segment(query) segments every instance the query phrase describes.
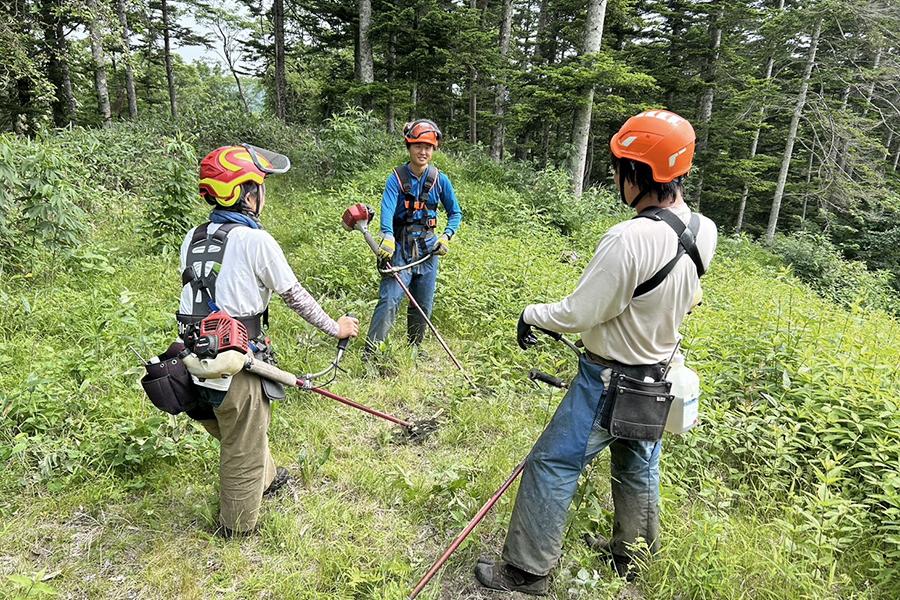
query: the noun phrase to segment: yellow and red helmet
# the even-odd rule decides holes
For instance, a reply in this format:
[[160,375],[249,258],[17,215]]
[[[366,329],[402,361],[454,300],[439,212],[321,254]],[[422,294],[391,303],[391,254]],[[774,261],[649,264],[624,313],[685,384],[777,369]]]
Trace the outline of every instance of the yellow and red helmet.
[[201,162],[199,188],[200,194],[207,202],[228,208],[233,206],[241,199],[241,184],[251,182],[262,185],[268,174],[287,172],[290,167],[290,160],[285,156],[247,144],[229,146],[223,146],[209,153]]
[[664,110],[648,110],[630,118],[611,139],[610,146],[613,155],[620,159],[629,159],[649,165],[652,171],[653,180],[660,183],[668,183],[688,173],[691,167],[694,153],[696,136],[693,127],[687,120],[672,112]]
[[406,124],[403,129],[403,133],[405,140],[408,144],[421,143],[427,143],[437,148],[442,138],[442,134],[439,128],[433,121],[426,119],[419,119]]

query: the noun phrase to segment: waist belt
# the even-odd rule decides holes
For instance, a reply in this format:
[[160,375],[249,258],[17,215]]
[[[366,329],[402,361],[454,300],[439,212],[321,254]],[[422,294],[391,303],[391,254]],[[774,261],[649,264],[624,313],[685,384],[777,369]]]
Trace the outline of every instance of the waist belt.
[[665,369],[665,364],[661,362],[647,365],[629,365],[610,359],[605,358],[593,353],[585,348],[585,355],[590,362],[606,367],[610,368],[614,371],[635,379],[643,381],[645,377],[651,377],[654,381],[658,381],[662,380]]
[[[263,336],[263,329],[262,329],[265,313],[258,314],[246,317],[234,317],[245,326],[249,339],[261,339]],[[176,318],[179,324],[179,333],[183,334],[187,326],[198,323],[204,319],[207,315],[199,316],[177,313]]]

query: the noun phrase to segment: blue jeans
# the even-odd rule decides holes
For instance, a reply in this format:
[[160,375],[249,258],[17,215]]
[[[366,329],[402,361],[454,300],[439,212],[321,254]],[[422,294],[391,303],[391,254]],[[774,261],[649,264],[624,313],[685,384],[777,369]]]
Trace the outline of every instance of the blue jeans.
[[630,556],[629,546],[639,537],[644,538],[653,553],[658,549],[659,511],[659,460],[662,442],[646,442],[618,439],[599,427],[599,417],[607,397],[602,376],[607,368],[593,363],[582,357],[579,363],[579,372],[553,417],[527,458],[503,550],[503,560],[529,573],[545,576],[555,566],[561,554],[564,530],[570,505],[576,490],[581,471],[608,445],[611,451],[611,484],[615,513],[612,541],[612,553],[625,557]]
[[[371,352],[380,343],[385,340],[397,316],[402,300],[407,297],[393,275],[382,276],[379,291],[379,299],[374,312],[366,340],[366,351]],[[438,269],[438,256],[432,256],[429,260],[410,269],[402,271],[397,274],[416,300],[426,315],[430,318],[434,302]],[[421,344],[427,329],[426,321],[410,302],[407,308],[407,331],[408,339],[411,344]],[[409,263],[400,244],[394,254],[392,266],[401,266]]]

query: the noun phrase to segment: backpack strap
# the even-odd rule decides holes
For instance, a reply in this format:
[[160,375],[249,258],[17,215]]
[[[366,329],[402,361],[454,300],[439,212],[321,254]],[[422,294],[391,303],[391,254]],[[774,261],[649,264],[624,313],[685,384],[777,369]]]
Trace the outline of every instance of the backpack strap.
[[[215,304],[215,283],[217,275],[216,265],[220,265],[224,256],[228,233],[236,227],[243,226],[238,223],[223,223],[212,234],[208,233],[210,222],[196,228],[187,252],[186,266],[181,275],[182,285],[191,284],[193,301],[192,314],[205,316],[212,311],[211,304]],[[193,267],[198,261],[200,265],[200,273]]]
[[669,211],[658,207],[652,207],[633,218],[645,218],[664,222],[678,235],[678,247],[675,257],[668,262],[648,280],[635,288],[632,298],[641,296],[656,288],[672,270],[683,255],[688,254],[695,266],[698,277],[702,277],[705,273],[705,268],[702,263],[696,244],[696,240],[700,227],[699,214],[692,213],[689,226],[685,225],[678,217]]

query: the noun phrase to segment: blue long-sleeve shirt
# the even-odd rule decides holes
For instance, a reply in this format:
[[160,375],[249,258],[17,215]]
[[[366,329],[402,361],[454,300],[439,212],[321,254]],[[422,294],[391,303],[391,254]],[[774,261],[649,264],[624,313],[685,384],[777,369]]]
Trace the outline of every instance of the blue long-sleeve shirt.
[[[442,204],[447,214],[448,221],[444,231],[450,237],[456,233],[462,220],[462,212],[450,180],[443,172],[439,172],[439,177],[429,192],[428,199],[428,218],[436,218],[438,203]],[[394,219],[400,220],[405,210],[405,197],[395,174],[391,172],[387,179],[382,199],[380,217],[380,226],[382,234],[394,236]],[[418,197],[422,180],[414,175],[408,163],[399,168],[408,170],[412,196]]]

